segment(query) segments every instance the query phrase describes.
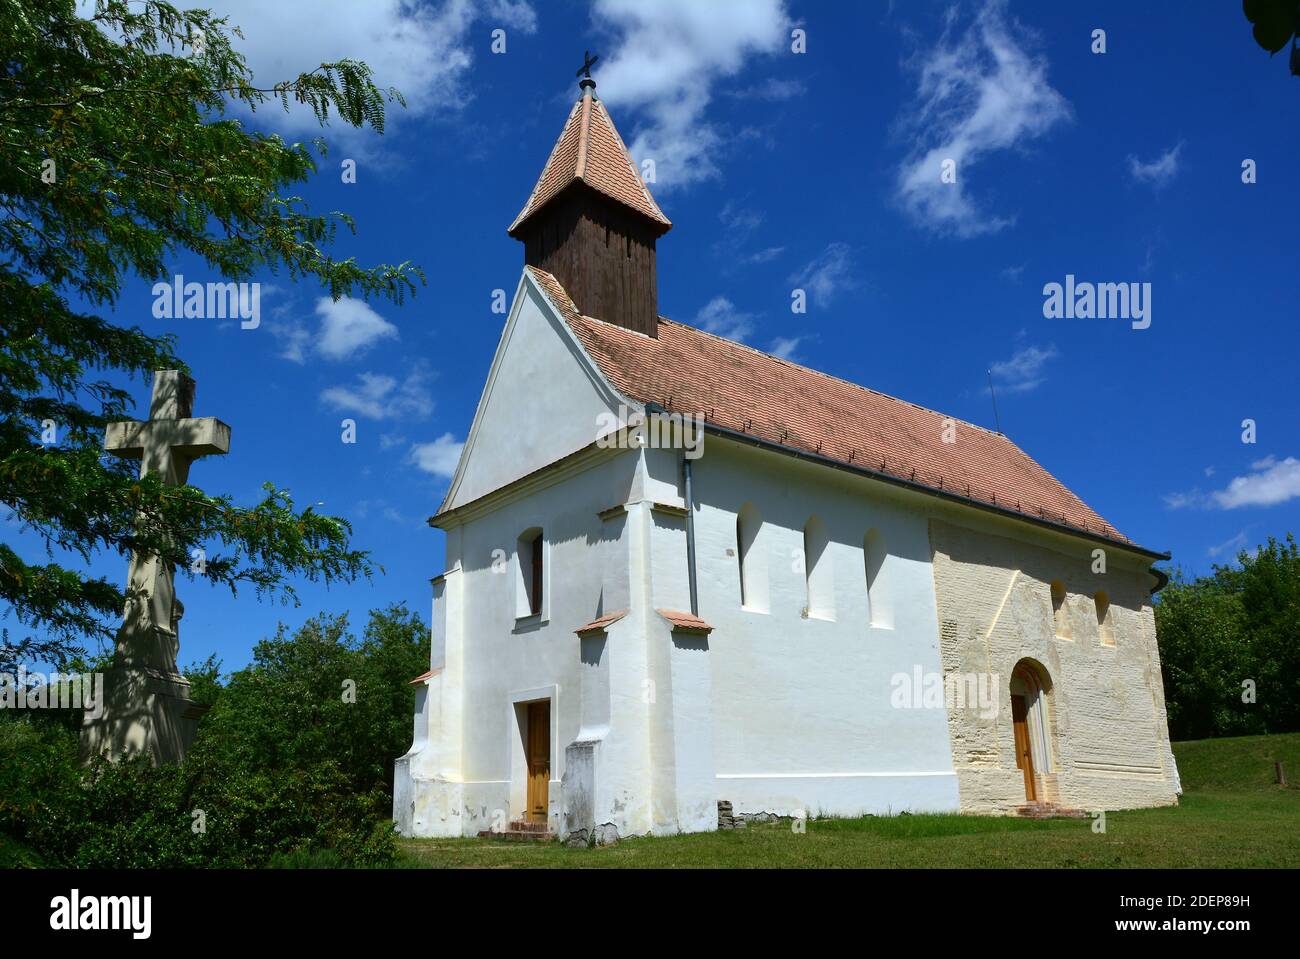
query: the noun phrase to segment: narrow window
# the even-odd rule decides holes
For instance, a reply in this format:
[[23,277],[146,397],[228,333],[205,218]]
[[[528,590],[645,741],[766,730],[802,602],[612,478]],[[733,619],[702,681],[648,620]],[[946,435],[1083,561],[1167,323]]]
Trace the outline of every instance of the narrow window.
[[518,567],[517,617],[535,616],[542,613],[545,583],[545,541],[542,529],[534,528],[526,531],[519,538],[516,552]]
[[541,613],[541,606],[543,575],[543,539],[540,533],[532,541],[530,605],[530,613],[534,615]]
[[1111,646],[1115,645],[1115,640],[1108,596],[1105,591],[1098,591],[1094,597],[1100,644]]
[[742,606],[746,605],[746,542],[743,512],[737,516],[736,527],[737,554],[740,590],[740,600]]
[[741,605],[747,609],[767,612],[766,588],[767,584],[764,556],[758,542],[763,520],[757,509],[750,503],[745,503],[737,517],[737,552],[740,583]]
[[1068,608],[1066,604],[1067,596],[1066,590],[1062,581],[1056,579],[1050,585],[1055,635],[1060,639],[1069,640],[1073,638],[1071,633],[1068,615]]
[[829,543],[824,524],[817,516],[809,518],[804,530],[804,566],[807,603],[805,609],[807,616],[824,619],[834,619],[833,577],[828,547]]
[[885,569],[887,554],[885,539],[878,529],[872,528],[864,538],[864,556],[867,592],[868,619],[871,626],[889,628],[893,625],[891,604],[886,588]]

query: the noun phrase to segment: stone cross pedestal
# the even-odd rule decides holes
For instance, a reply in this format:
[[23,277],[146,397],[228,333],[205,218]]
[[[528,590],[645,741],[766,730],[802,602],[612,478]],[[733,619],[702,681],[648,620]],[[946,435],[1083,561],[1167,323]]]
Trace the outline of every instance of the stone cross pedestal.
[[[112,760],[131,755],[146,755],[155,763],[177,762],[185,756],[203,709],[190,699],[190,683],[178,670],[179,626],[184,607],[175,594],[175,569],[155,555],[132,554],[128,576],[128,594],[122,625],[117,633],[113,664],[105,675],[103,707],[98,717],[86,716],[81,735],[82,759],[103,755]],[[191,463],[202,456],[226,454],[229,450],[230,427],[216,418],[191,418],[195,384],[186,374],[175,370],[155,372],[149,420],[112,423],[107,430],[104,449],[119,456],[141,460],[140,476],[156,476],[169,485],[185,485]]]

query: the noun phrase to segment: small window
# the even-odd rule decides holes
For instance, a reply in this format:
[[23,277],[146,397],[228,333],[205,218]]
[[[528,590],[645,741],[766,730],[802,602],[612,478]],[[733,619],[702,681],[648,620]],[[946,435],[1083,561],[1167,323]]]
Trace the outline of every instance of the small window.
[[746,609],[767,612],[766,580],[766,563],[758,541],[762,525],[761,515],[753,504],[745,503],[737,515],[737,550],[741,605]]
[[1069,624],[1066,589],[1062,581],[1056,580],[1051,583],[1051,596],[1055,634],[1059,639],[1072,640],[1072,635]]
[[886,588],[885,573],[887,550],[885,539],[880,530],[872,528],[864,537],[864,557],[868,607],[869,624],[875,627],[889,628],[893,627],[892,610]]
[[542,614],[545,582],[545,541],[542,529],[534,527],[521,535],[517,543],[518,577],[518,592],[517,617],[536,616]]
[[828,551],[829,542],[824,523],[817,516],[810,518],[805,526],[803,540],[806,595],[806,615],[813,618],[834,619],[833,578],[831,560]]
[[1101,645],[1115,646],[1115,640],[1109,599],[1106,591],[1098,591],[1094,596],[1099,638]]

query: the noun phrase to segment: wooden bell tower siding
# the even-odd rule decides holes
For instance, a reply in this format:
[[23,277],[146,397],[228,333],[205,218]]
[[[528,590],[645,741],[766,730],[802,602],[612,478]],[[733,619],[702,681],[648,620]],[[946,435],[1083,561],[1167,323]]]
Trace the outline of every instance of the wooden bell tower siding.
[[529,199],[508,233],[525,244],[525,264],[549,272],[562,284],[581,313],[651,337],[658,336],[656,240],[672,226],[650,195],[602,102],[594,96],[594,81],[583,79],[583,90]]
[[652,337],[657,336],[658,315],[657,302],[656,233],[647,226],[644,218],[576,181],[548,204],[544,212],[523,225],[517,237],[525,243],[525,264],[549,272],[559,280],[582,313]]

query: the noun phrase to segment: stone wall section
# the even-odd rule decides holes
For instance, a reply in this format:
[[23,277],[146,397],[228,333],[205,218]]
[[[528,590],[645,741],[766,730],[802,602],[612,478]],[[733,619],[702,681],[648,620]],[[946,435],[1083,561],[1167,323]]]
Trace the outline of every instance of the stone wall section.
[[[1029,659],[1051,682],[1046,698],[1049,768],[1037,770],[1039,799],[1072,809],[1103,810],[1176,804],[1179,782],[1169,743],[1159,659],[1149,589],[1154,580],[1144,567],[1109,549],[1106,574],[1093,573],[1093,542],[1026,542],[936,519],[930,524],[943,672],[995,674],[999,691],[997,715],[982,715],[980,710],[948,708],[948,721],[962,812],[1011,812],[1027,802],[1022,771],[1016,766],[1009,685],[1016,664]],[[1057,635],[1050,591],[1053,579],[1064,583],[1070,640]],[[1103,643],[1094,598],[1099,589],[1109,595],[1114,645]]]

